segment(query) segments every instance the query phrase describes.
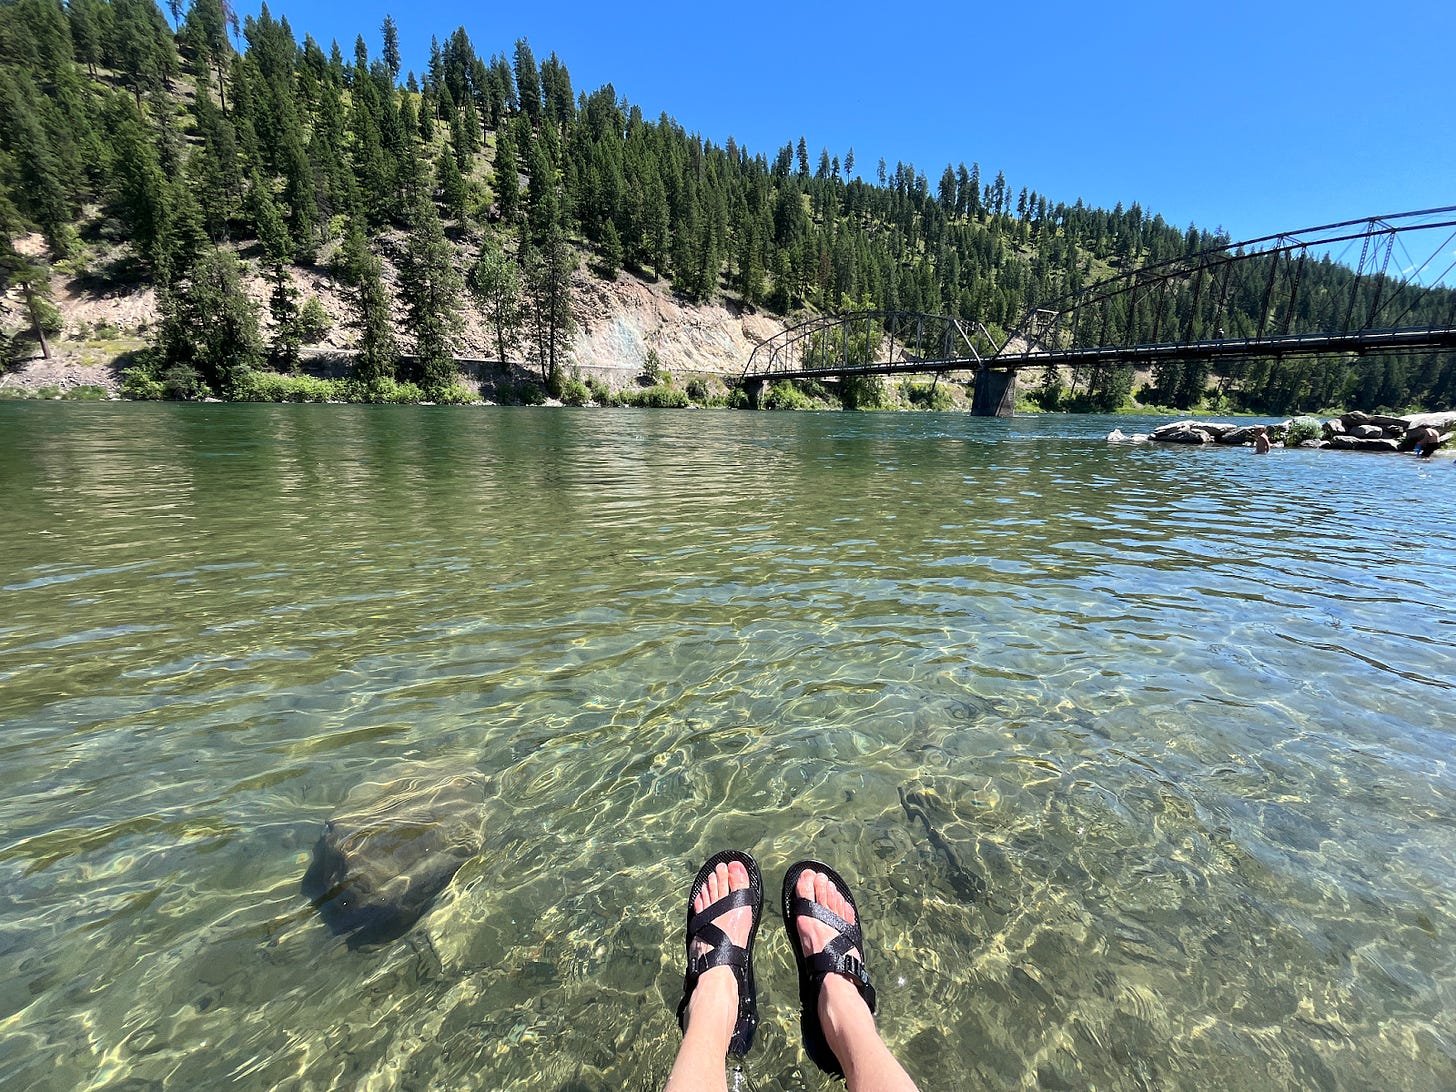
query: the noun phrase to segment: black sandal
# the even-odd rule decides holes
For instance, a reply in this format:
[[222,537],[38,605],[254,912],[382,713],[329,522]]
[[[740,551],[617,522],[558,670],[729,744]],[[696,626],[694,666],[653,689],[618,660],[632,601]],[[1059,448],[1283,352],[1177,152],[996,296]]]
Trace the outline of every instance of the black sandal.
[[[865,954],[859,911],[848,885],[838,873],[823,863],[806,859],[794,864],[785,875],[782,892],[783,918],[798,969],[802,1031],[806,1052],[821,1069],[836,1076],[843,1076],[842,1066],[828,1044],[818,1014],[818,1001],[824,978],[833,973],[843,974],[851,980],[873,1014],[876,1010],[876,994],[862,959],[849,954],[854,948]],[[855,923],[850,923],[817,902],[801,897],[796,890],[797,881],[806,870],[826,875],[854,911]],[[830,926],[838,934],[817,953],[804,953],[795,921],[800,917],[811,917]]]
[[[721,966],[731,966],[738,985],[739,1002],[737,1019],[729,1048],[730,1053],[742,1056],[749,1052],[758,1024],[756,989],[752,960],[753,946],[760,921],[763,902],[763,886],[761,873],[754,859],[745,852],[730,850],[716,853],[700,869],[689,893],[686,930],[687,957],[683,993],[677,1012],[679,1025],[685,1033],[688,1001],[702,972]],[[749,876],[749,887],[731,892],[695,915],[692,906],[693,900],[719,863],[742,862]],[[731,910],[742,907],[752,908],[752,921],[746,947],[737,946],[713,920]],[[696,941],[712,946],[709,951],[695,956],[692,949]]]

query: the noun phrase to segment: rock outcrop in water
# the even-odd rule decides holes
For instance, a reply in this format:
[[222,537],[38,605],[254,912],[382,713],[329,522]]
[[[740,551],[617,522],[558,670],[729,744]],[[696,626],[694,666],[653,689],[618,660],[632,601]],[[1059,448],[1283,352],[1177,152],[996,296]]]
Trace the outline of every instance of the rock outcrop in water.
[[[1323,421],[1321,438],[1304,440],[1298,446],[1380,452],[1408,452],[1414,449],[1426,429],[1434,429],[1440,446],[1449,443],[1456,428],[1456,411],[1395,416],[1363,413],[1356,411]],[[1252,443],[1256,426],[1222,422],[1187,419],[1160,426],[1149,435],[1152,441],[1200,445],[1207,444],[1241,445]],[[1292,422],[1287,420],[1267,425],[1271,439],[1278,441],[1284,437]]]
[[423,915],[463,864],[482,851],[487,779],[476,773],[442,773],[439,768],[409,763],[352,789],[316,844],[301,889],[334,932],[346,936],[350,949],[386,943],[403,935]]

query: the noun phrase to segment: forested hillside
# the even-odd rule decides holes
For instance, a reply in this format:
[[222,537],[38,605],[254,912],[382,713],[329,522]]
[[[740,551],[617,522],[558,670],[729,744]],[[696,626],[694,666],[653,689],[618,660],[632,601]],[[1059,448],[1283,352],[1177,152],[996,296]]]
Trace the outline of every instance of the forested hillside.
[[[486,57],[460,28],[436,45],[418,72],[405,67],[391,18],[347,47],[296,39],[286,19],[263,11],[239,23],[225,0],[170,0],[166,14],[150,0],[8,0],[0,6],[0,259],[17,315],[8,330],[10,358],[34,350],[36,332],[60,324],[47,295],[54,277],[71,277],[98,294],[155,286],[159,321],[129,383],[134,395],[247,397],[268,372],[290,373],[332,319],[300,284],[323,277],[346,292],[354,377],[364,397],[385,395],[404,379],[432,397],[459,397],[454,360],[467,312],[497,359],[532,359],[556,393],[565,384],[573,334],[573,277],[632,275],[665,282],[687,302],[722,301],[783,316],[851,307],[900,308],[962,315],[1002,334],[1026,313],[1111,273],[1227,242],[1192,226],[1182,230],[1135,204],[1108,210],[1063,202],[963,162],[932,172],[880,160],[864,181],[853,148],[814,151],[804,136],[771,152],[703,139],[666,115],[650,120],[609,85],[579,94],[555,53],[540,61],[524,39]],[[1177,370],[1154,377],[1159,401],[1189,407],[1216,393],[1229,407],[1275,412],[1341,405],[1363,408],[1446,407],[1456,401],[1456,357],[1352,366],[1345,362],[1247,364],[1237,376]],[[1046,403],[1113,409],[1127,399],[1132,375],[1114,369],[1043,386]],[[1349,285],[1349,269],[1316,262],[1302,304],[1314,308]],[[245,292],[250,269],[263,277],[265,291]],[[43,254],[19,242],[34,231],[44,238]],[[1431,309],[1449,304],[1449,294],[1432,293]]]

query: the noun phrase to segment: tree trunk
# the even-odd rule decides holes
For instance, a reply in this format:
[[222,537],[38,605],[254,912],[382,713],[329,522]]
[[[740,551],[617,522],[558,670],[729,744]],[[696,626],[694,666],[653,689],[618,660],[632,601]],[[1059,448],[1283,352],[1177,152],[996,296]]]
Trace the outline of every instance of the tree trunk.
[[43,329],[35,294],[33,288],[27,283],[24,288],[28,310],[31,316],[37,338],[39,342],[43,358],[47,360],[51,359],[51,355],[46,337]]

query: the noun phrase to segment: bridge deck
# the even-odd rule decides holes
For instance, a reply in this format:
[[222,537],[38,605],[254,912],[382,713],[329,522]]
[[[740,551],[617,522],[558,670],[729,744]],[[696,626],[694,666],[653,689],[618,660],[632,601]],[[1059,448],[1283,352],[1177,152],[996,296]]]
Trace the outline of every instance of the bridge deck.
[[744,379],[797,378],[831,378],[847,374],[878,375],[976,370],[980,366],[1011,371],[1057,365],[1129,364],[1146,367],[1160,362],[1178,360],[1232,360],[1331,354],[1356,355],[1378,352],[1405,354],[1456,349],[1456,326],[1422,329],[1369,330],[1345,334],[1293,334],[1259,338],[1228,338],[1185,343],[1168,343],[1001,354],[981,362],[968,358],[901,358],[897,360],[866,363],[838,362],[828,366],[799,369],[777,367],[745,372]]

